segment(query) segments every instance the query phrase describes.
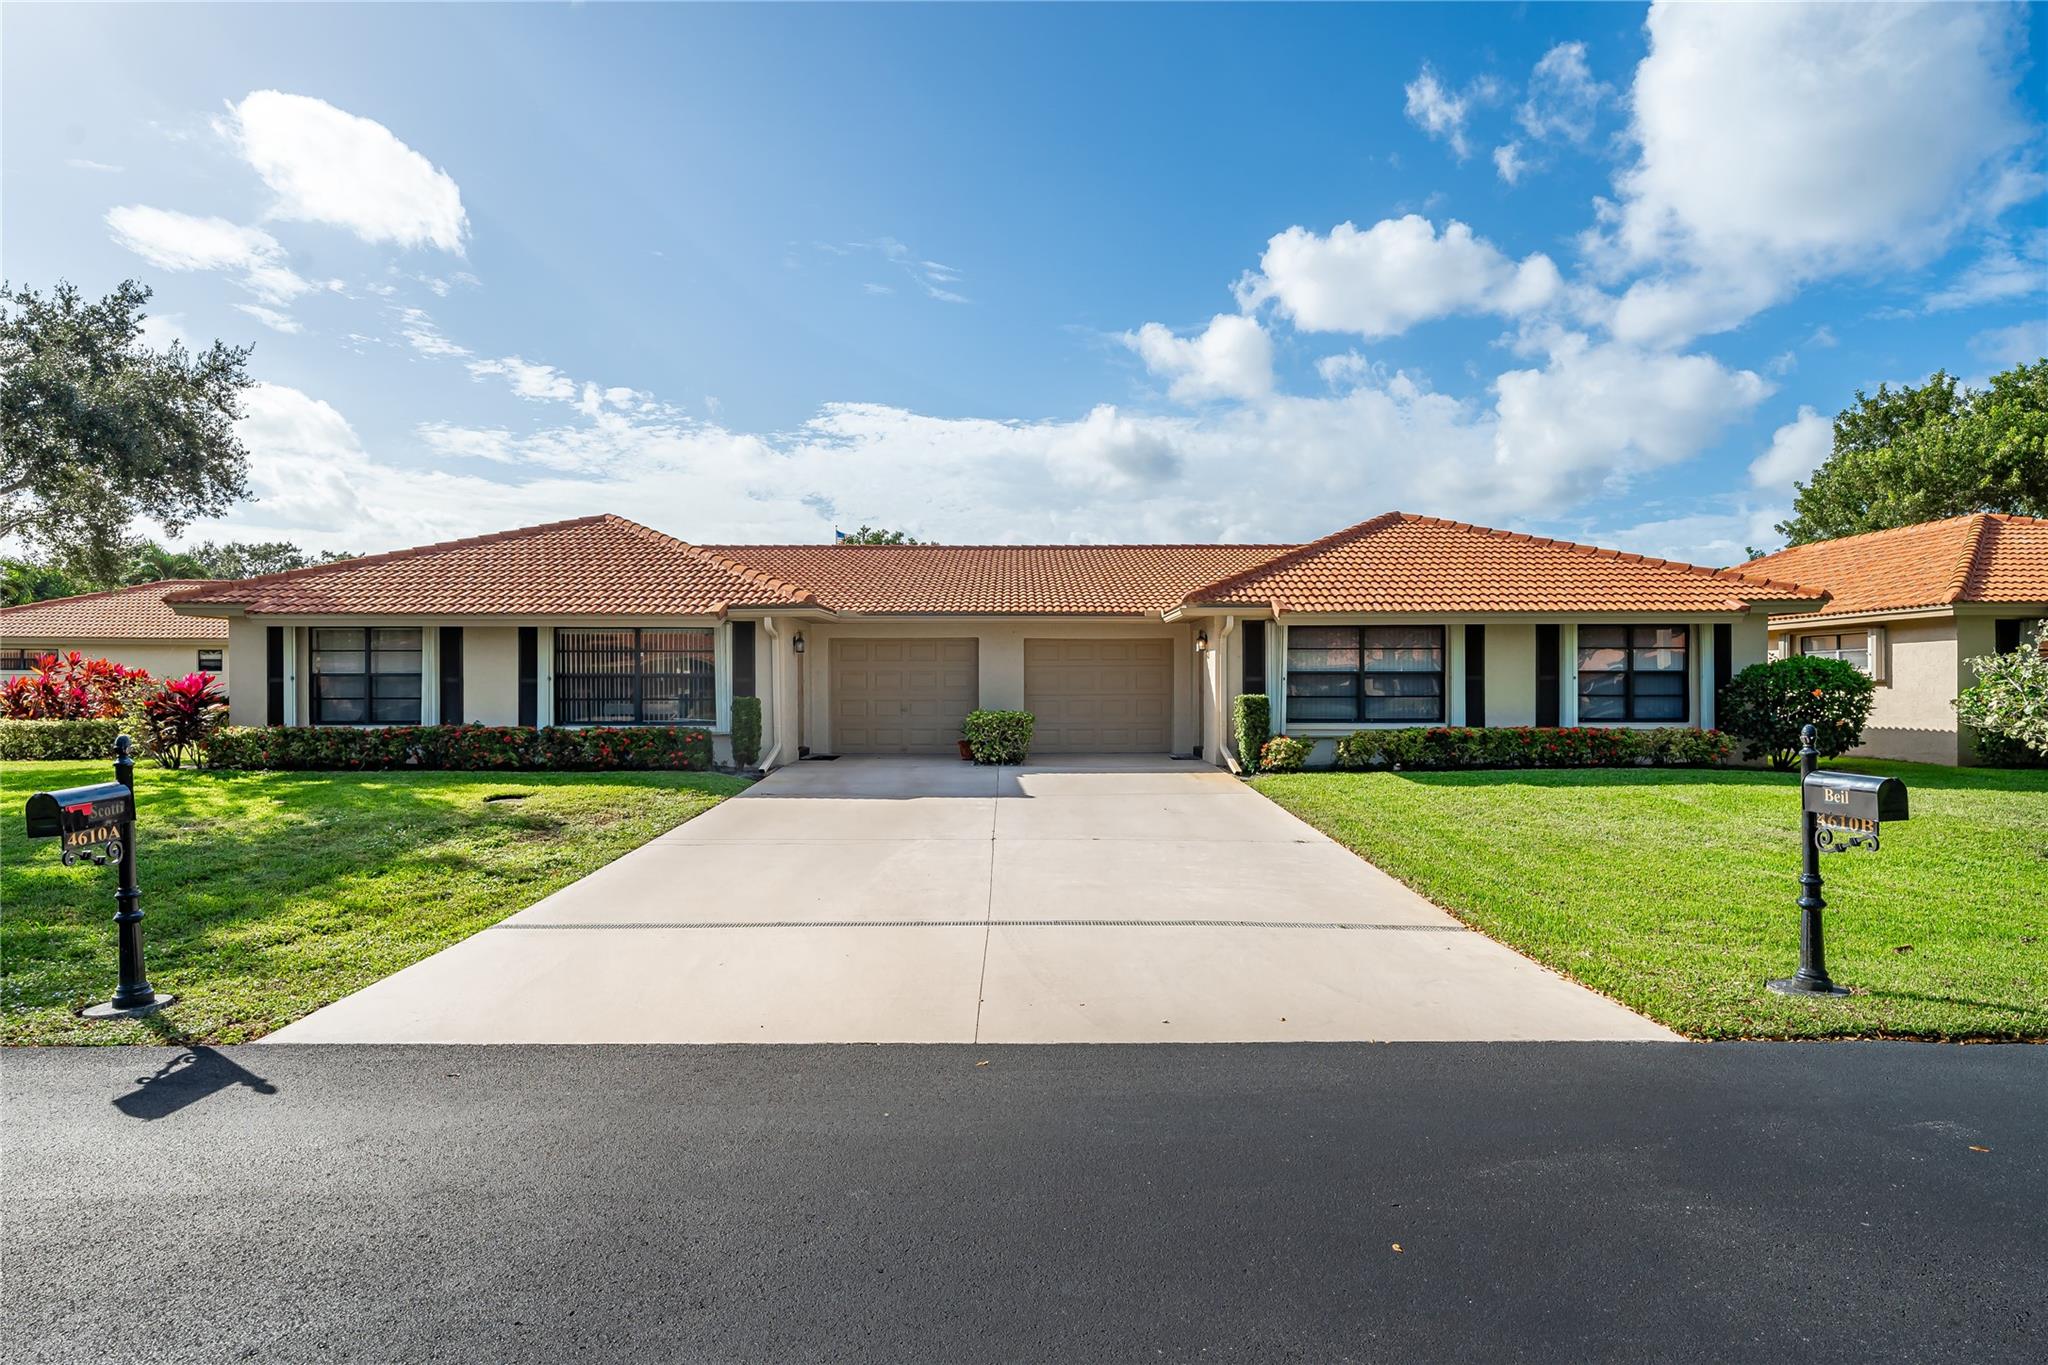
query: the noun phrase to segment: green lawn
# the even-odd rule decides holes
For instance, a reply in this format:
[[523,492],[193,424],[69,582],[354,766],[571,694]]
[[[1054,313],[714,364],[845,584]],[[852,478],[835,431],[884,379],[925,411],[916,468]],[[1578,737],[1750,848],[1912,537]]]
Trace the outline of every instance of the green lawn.
[[1693,1037],[1716,1038],[1887,1036],[1939,1039],[2048,1039],[2048,774],[1856,761],[1839,766],[1899,776],[1911,790],[1912,820],[1885,828],[1881,851],[1823,858],[1829,974],[1856,993],[1834,1000],[1785,998],[1765,990],[1766,978],[1790,975],[1797,965],[1799,845],[1797,775],[1746,771],[1647,770],[1443,773],[1313,773],[1259,777],[1257,789],[1487,934]]
[[116,980],[113,869],[62,868],[54,841],[27,841],[21,834],[22,803],[33,791],[109,779],[107,763],[32,762],[0,767],[0,1043],[240,1042],[260,1036],[495,922],[743,789],[740,778],[685,773],[198,773],[137,765],[138,864],[150,980],[161,991],[179,995],[174,1007],[143,1020],[85,1023],[73,1011],[110,995]]

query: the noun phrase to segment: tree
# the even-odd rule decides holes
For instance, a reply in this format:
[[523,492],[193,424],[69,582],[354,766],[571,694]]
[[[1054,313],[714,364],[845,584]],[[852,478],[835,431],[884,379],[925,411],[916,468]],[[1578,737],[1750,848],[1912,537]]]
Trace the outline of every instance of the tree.
[[307,567],[356,557],[353,552],[308,552],[289,542],[204,542],[188,551],[173,550],[146,539],[124,545],[112,579],[87,576],[56,563],[24,558],[0,558],[0,605],[14,605],[112,588],[178,579],[237,579]]
[[1893,390],[1882,383],[1874,396],[1858,390],[1855,403],[1835,418],[1832,453],[1806,484],[1798,485],[1793,518],[1775,528],[1793,545],[1982,511],[2048,515],[2048,357],[1993,376],[1986,389],[1973,391],[1942,370],[1922,385]]
[[838,543],[848,545],[916,545],[925,543],[899,530],[891,530],[871,527],[863,523],[855,532],[840,534]]
[[0,283],[0,536],[15,536],[53,553],[63,565],[102,580],[115,580],[130,524],[139,517],[151,517],[175,533],[193,519],[218,515],[247,494],[245,450],[234,431],[241,393],[253,382],[246,371],[250,349],[217,342],[195,355],[175,341],[161,351],[150,349],[140,333],[150,289],[131,279],[99,302],[83,302],[75,286],[61,280],[48,296]]
[[1979,756],[1994,762],[2025,760],[2038,763],[2048,759],[2048,651],[2040,636],[2011,652],[1968,659],[1977,681],[1953,702],[1960,718],[1978,732]]

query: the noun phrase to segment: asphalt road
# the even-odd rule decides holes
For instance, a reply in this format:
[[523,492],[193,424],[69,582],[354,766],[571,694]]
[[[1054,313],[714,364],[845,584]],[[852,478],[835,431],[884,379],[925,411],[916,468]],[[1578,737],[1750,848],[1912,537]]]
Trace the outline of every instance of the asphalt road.
[[1149,1360],[2040,1360],[2048,1357],[2048,1048],[1891,1045],[1413,1044],[1058,1048],[292,1048],[15,1051],[3,1055],[4,1355],[30,1361]]

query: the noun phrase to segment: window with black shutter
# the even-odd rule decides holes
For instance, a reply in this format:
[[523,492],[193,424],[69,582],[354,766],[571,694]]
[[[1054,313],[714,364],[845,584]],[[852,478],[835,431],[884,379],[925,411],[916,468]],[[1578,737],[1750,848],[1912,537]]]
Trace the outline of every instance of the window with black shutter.
[[441,627],[439,631],[438,647],[439,659],[439,717],[443,724],[463,724],[464,698],[463,686],[464,674],[463,646],[464,635],[462,627]]

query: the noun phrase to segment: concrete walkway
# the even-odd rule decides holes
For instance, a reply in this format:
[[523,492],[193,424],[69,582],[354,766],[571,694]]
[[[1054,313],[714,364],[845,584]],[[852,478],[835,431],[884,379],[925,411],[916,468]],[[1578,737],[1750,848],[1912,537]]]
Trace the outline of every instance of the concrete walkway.
[[271,1035],[274,1042],[1201,1042],[1234,1041],[1672,1039],[1675,1034],[1479,935],[1222,771],[1154,759],[1090,759],[991,769],[940,759],[847,759],[797,764],[505,921]]

